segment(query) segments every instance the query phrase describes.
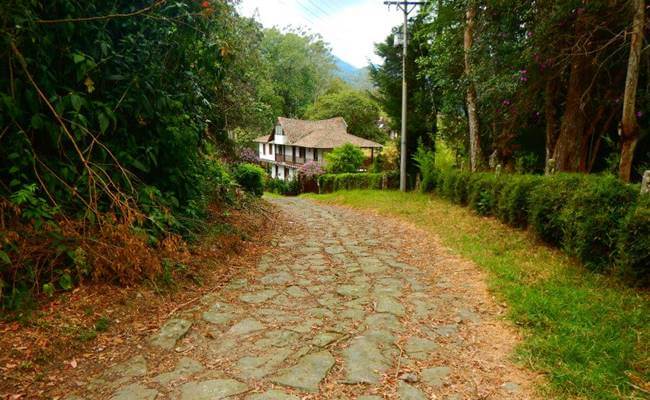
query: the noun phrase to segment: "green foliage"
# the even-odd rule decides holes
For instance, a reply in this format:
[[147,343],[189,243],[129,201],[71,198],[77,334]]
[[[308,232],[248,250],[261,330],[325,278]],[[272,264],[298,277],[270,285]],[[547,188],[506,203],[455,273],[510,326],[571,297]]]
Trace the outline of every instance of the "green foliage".
[[274,178],[268,178],[265,182],[265,190],[269,192],[284,195],[288,194],[288,185],[286,181],[282,179]]
[[634,205],[637,195],[637,189],[621,182],[613,176],[606,176],[602,177],[592,176],[582,180],[578,186],[574,188],[571,196],[561,212],[560,219],[562,224],[563,234],[562,246],[564,250],[580,259],[588,268],[599,271],[604,270],[612,266],[616,256],[616,247],[622,221]]
[[508,224],[515,227],[525,227],[528,223],[528,218],[530,211],[529,203],[532,191],[536,186],[542,182],[543,178],[532,175],[514,175],[505,177],[504,185],[498,197],[496,213],[499,219]]
[[[433,84],[433,79],[427,79],[418,60],[429,57],[430,49],[427,40],[421,33],[426,15],[422,14],[413,17],[409,22],[409,33],[410,37],[406,63],[406,79],[410,94],[407,98],[407,172],[414,178],[418,168],[413,157],[420,143],[428,149],[434,150],[434,140],[437,130],[437,116],[439,109],[435,99],[437,89]],[[387,115],[392,130],[400,131],[402,104],[402,46],[395,46],[395,34],[401,29],[401,25],[394,28],[391,34],[381,43],[376,44],[375,53],[382,59],[383,63],[370,66],[370,77],[377,89],[373,94]]]
[[287,117],[302,117],[307,109],[316,99],[318,94],[324,92],[332,78],[334,67],[334,60],[327,46],[318,35],[310,34],[297,30],[291,30],[283,32],[275,28],[265,30],[261,45],[262,51],[268,64],[269,77],[272,84],[270,90],[274,99],[274,112],[277,116],[281,115]]
[[539,236],[545,241],[554,245],[560,245],[563,241],[564,237],[563,222],[561,218],[562,210],[570,199],[576,187],[580,184],[584,177],[580,175],[559,174],[546,178],[535,187],[531,192],[529,203],[529,223]]
[[467,196],[467,202],[469,207],[474,210],[480,215],[494,215],[495,207],[497,203],[498,193],[501,181],[498,177],[492,174],[482,173],[478,173],[471,176],[468,183]]
[[238,184],[247,191],[256,196],[262,196],[263,192],[264,192],[266,172],[260,166],[247,163],[239,164],[234,167],[233,175]]
[[386,134],[378,128],[378,123],[381,111],[376,101],[363,92],[349,89],[321,95],[314,104],[307,109],[305,116],[310,119],[326,119],[336,117],[343,117],[348,125],[348,132],[352,134],[378,142],[384,142],[386,139]]
[[604,271],[618,266],[640,284],[647,284],[647,258],[649,242],[645,234],[650,227],[648,217],[648,200],[642,199],[637,206],[638,186],[622,183],[612,176],[587,176],[575,174],[559,174],[550,176],[480,173],[471,174],[453,169],[434,171],[437,177],[435,190],[440,195],[457,204],[466,204],[478,214],[496,216],[503,222],[515,227],[524,228],[529,224],[533,231],[544,241],[563,248],[565,252],[579,259],[587,268],[597,271]]
[[325,174],[318,177],[319,193],[330,193],[335,191],[344,190],[371,189],[381,190],[382,189],[395,189],[399,187],[399,175],[394,173],[343,173],[339,174]]
[[[10,230],[21,231],[20,241],[41,240],[52,245],[37,254],[18,254],[22,244],[3,238],[0,250],[0,301],[11,309],[40,291],[50,295],[59,290],[70,290],[79,279],[93,277],[94,268],[76,242],[85,234],[59,228],[62,221],[78,222],[89,233],[101,217],[117,224],[125,224],[154,245],[171,232],[190,236],[202,228],[208,202],[217,200],[230,205],[235,201],[232,179],[218,159],[230,159],[226,129],[256,130],[270,128],[276,116],[277,93],[272,83],[267,54],[262,51],[263,31],[256,21],[238,16],[232,2],[182,0],[173,2],[114,2],[63,0],[11,2],[0,8],[3,23],[0,40],[5,50],[0,77],[0,124],[2,128],[0,152],[0,204],[15,206],[19,211],[4,221]],[[131,18],[110,16],[143,11]],[[78,21],[91,15],[99,18]]]
[[419,170],[421,178],[420,189],[423,193],[429,192],[435,190],[437,177],[436,170],[436,156],[434,152],[426,149],[422,146],[418,146],[417,150],[413,156],[413,158]]
[[362,165],[365,157],[361,149],[351,144],[347,143],[340,147],[334,149],[325,155],[326,164],[326,168],[329,173],[352,173],[357,172]]
[[620,232],[619,245],[620,265],[624,273],[643,286],[650,286],[650,195],[647,194],[640,197],[637,205],[627,216],[624,220]]

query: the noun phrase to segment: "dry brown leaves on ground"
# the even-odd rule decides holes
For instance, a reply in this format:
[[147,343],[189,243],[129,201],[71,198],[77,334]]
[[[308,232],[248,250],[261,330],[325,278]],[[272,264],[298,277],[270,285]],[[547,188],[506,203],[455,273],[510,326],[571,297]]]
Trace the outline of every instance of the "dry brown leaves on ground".
[[[126,227],[119,224],[105,225],[101,240],[96,240],[83,251],[89,262],[102,264],[95,277],[97,281],[109,279],[124,286],[118,286],[106,283],[89,283],[49,300],[41,299],[40,306],[29,315],[20,315],[17,322],[0,323],[0,398],[14,399],[28,399],[43,398],[52,388],[73,385],[84,377],[96,374],[108,365],[137,350],[143,337],[149,336],[178,308],[191,303],[218,287],[249,262],[261,252],[260,238],[265,237],[272,227],[265,218],[256,218],[252,211],[229,211],[227,218],[216,204],[211,210],[211,224],[228,224],[233,227],[233,232],[203,237],[194,245],[189,246],[178,237],[171,236],[161,242],[155,250],[148,246],[144,240],[125,231]],[[180,267],[174,271],[172,281],[165,283],[156,278],[161,268],[160,261],[168,258]],[[111,279],[111,274],[117,274],[125,279]],[[42,243],[37,246],[46,246],[52,243]],[[149,277],[143,283],[141,276]],[[254,208],[265,207],[258,203]]]

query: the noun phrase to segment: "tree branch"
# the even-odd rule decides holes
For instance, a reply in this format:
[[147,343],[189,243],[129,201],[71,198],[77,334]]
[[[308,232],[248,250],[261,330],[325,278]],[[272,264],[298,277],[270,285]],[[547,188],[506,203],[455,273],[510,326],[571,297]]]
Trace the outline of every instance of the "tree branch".
[[43,24],[58,24],[62,23],[85,22],[110,19],[131,17],[143,14],[165,3],[166,0],[157,0],[149,6],[131,13],[120,13],[101,16],[85,17],[76,18],[60,19],[46,20],[40,19],[35,21],[36,23]]

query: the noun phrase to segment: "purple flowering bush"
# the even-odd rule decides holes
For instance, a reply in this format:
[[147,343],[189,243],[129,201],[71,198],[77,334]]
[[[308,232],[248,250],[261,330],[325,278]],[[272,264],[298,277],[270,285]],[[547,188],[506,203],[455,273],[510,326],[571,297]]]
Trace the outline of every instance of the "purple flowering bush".
[[309,161],[302,165],[298,170],[298,174],[308,179],[315,178],[325,173],[324,172],[323,168],[317,163],[313,161]]
[[249,148],[245,148],[240,151],[240,152],[239,156],[242,162],[249,163],[259,163],[260,160],[257,154],[257,152]]

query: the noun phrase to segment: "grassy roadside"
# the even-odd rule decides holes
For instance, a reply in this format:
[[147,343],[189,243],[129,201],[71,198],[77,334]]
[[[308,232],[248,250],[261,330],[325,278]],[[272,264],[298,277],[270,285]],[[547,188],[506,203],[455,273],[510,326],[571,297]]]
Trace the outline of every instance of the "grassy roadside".
[[444,244],[460,254],[470,259],[489,272],[491,288],[497,296],[509,304],[509,318],[523,329],[525,340],[519,347],[516,356],[520,362],[546,375],[548,384],[542,389],[547,396],[562,399],[648,399],[650,367],[650,301],[647,293],[625,287],[612,278],[590,273],[559,251],[541,244],[529,233],[508,227],[491,218],[478,217],[469,210],[432,196],[414,193],[403,194],[391,191],[348,191],[322,195],[303,195],[323,202],[373,210],[381,214],[398,217],[413,223],[439,236]]

